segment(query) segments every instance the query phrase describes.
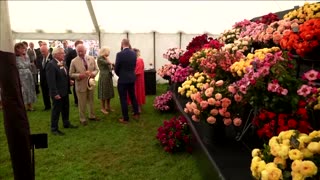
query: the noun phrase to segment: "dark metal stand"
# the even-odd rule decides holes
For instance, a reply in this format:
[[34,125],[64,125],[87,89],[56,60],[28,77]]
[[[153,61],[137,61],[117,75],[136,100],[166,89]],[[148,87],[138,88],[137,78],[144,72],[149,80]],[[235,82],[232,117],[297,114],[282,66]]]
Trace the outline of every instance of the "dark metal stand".
[[31,142],[31,158],[32,170],[32,174],[34,180],[35,178],[35,156],[34,149],[37,149],[48,148],[48,138],[47,134],[43,133],[41,134],[33,134],[30,136]]

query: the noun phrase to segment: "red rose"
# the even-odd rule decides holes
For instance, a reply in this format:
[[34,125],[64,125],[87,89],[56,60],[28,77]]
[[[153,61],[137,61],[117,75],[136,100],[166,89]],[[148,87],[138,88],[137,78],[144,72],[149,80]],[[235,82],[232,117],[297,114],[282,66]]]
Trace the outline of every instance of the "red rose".
[[298,130],[302,133],[309,133],[311,130],[312,129],[310,125],[307,121],[299,121],[299,126]]
[[276,115],[275,113],[271,112],[267,112],[267,115],[269,119],[274,119]]
[[263,129],[259,129],[258,131],[257,129],[257,134],[260,138],[263,137],[264,133]]
[[283,120],[287,118],[288,115],[283,113],[282,113],[278,115],[278,119],[283,119]]
[[289,119],[288,122],[288,127],[293,129],[297,127],[297,121],[294,119]]
[[280,126],[284,126],[285,124],[285,120],[283,119],[278,119],[278,125]]
[[266,114],[264,113],[260,113],[258,117],[259,117],[259,119],[263,121],[264,120],[266,119]]
[[307,103],[305,102],[307,101],[301,100],[298,102],[298,107],[305,107]]

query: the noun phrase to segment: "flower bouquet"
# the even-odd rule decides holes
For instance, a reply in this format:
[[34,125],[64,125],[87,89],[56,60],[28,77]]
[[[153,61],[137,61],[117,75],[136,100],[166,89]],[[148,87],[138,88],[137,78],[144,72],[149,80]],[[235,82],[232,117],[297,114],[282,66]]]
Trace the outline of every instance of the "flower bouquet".
[[175,73],[171,75],[171,81],[175,83],[181,83],[185,81],[190,74],[192,70],[193,69],[189,66],[185,67],[185,68],[181,66],[178,65],[176,69],[175,68]]
[[211,80],[210,76],[205,73],[201,72],[202,73],[196,72],[195,74],[191,75],[185,80],[179,88],[178,86],[178,92],[179,94],[188,98],[193,94],[196,93],[201,90],[203,86],[205,83],[209,83]]
[[289,58],[286,52],[278,51],[279,52],[265,54],[262,60],[256,58],[251,62],[251,66],[247,67],[243,78],[236,82],[232,84],[244,98],[249,104],[258,109],[266,109],[278,113],[291,113],[297,108],[297,104],[300,98],[297,92],[299,86],[302,82],[296,78],[295,61]]
[[230,70],[230,66],[241,59],[245,57],[244,56],[241,51],[237,51],[236,53],[229,53],[228,51],[224,51],[220,50],[220,51],[215,52],[201,61],[199,67],[200,70],[206,73],[211,77],[217,80],[222,80],[230,82],[230,81],[234,81],[234,78]]
[[271,48],[266,48],[255,50],[254,54],[250,53],[244,58],[240,59],[239,61],[232,64],[230,68],[230,69],[234,76],[238,76],[242,77],[243,75],[247,73],[247,67],[251,68],[252,66],[251,64],[253,60],[258,59],[262,62],[265,58],[266,54],[270,53],[274,53],[280,51],[280,48],[278,47],[273,47]]
[[308,71],[303,74],[302,79],[303,80],[305,81],[305,84],[301,85],[301,86],[297,91],[298,95],[304,97],[308,104],[308,106],[315,110],[320,110],[320,93],[319,82],[317,85],[316,81],[319,80],[320,80],[320,72],[317,71],[312,69]]
[[170,80],[172,75],[175,73],[175,70],[177,67],[178,66],[173,64],[169,63],[171,64],[166,64],[159,69],[157,70],[157,74],[161,77],[167,80]]
[[166,152],[173,153],[177,152],[186,151],[190,153],[192,152],[191,141],[192,143],[192,135],[188,123],[187,125],[187,121],[184,116],[180,116],[178,117],[174,117],[169,120],[164,121],[163,126],[158,127],[158,132],[156,136],[160,143],[163,147]]
[[234,41],[234,43],[229,44],[225,44],[225,46],[221,49],[227,51],[230,53],[237,53],[235,52],[240,51],[244,54],[245,54],[249,53],[251,49],[252,43],[253,42],[251,37],[247,36],[240,38]]
[[267,14],[254,21],[254,22],[259,24],[260,23],[266,24],[268,25],[275,21],[278,21],[279,19],[278,15],[277,15],[273,13],[268,13],[270,14]]
[[185,106],[184,111],[192,116],[192,120],[198,122],[201,120],[203,120],[210,124],[221,124],[222,121],[224,125],[228,126],[232,124],[235,126],[240,126],[242,122],[240,114],[241,110],[242,112],[241,105],[241,101],[242,97],[238,95],[233,96],[233,94],[227,90],[228,84],[221,80],[216,81],[212,80],[211,82],[204,85],[202,90],[196,93],[191,95],[192,102],[188,102]]
[[190,42],[186,48],[188,50],[180,57],[179,61],[182,66],[185,67],[189,65],[189,60],[190,58],[193,54],[194,53],[202,48],[204,45],[209,43],[213,38],[207,36],[209,35],[206,34],[202,34],[204,35],[194,37],[191,42]]
[[289,18],[290,20],[297,19],[298,19],[299,23],[303,23],[308,20],[316,18],[320,18],[320,4],[319,2],[311,3],[311,4],[307,2],[304,5],[295,10],[291,11],[288,13],[284,15],[283,19]]
[[298,110],[293,113],[277,113],[279,114],[269,111],[262,109],[253,120],[253,124],[257,129],[257,133],[260,138],[265,139],[269,139],[273,136],[277,135],[283,131],[294,129],[298,130],[303,133],[308,133],[312,130],[311,126],[309,122],[309,116],[307,111],[305,107],[306,103],[307,102],[301,101],[298,104]]
[[239,28],[242,29],[247,26],[251,24],[251,21],[250,21],[246,19],[243,20],[239,22],[237,22],[231,27],[235,28]]
[[296,54],[302,57],[304,57],[310,53],[314,54],[318,57],[320,57],[318,51],[320,47],[320,19],[312,19],[305,21],[303,24],[299,25],[299,31],[297,32],[292,31],[288,34],[283,36],[283,37],[280,42],[280,44],[282,48],[290,51],[295,50]]
[[249,37],[251,38],[253,42],[257,42],[258,40],[258,36],[263,32],[264,32],[267,25],[262,23],[258,23],[252,22],[250,24],[244,27],[239,36],[240,38]]
[[178,65],[179,63],[179,58],[183,55],[184,51],[182,49],[176,48],[170,48],[166,51],[167,52],[163,54],[163,57],[168,60],[173,64]]
[[[190,57],[189,62],[190,62],[189,66],[195,71],[201,71],[200,67],[199,67],[202,61],[204,61],[213,57],[219,50],[217,49],[208,48],[204,48],[196,52]],[[208,67],[214,69],[216,65],[217,64],[212,64],[212,66]]]
[[219,38],[218,38],[220,42],[224,43],[225,44],[235,43],[233,42],[238,39],[240,34],[241,30],[240,28],[235,28],[233,29],[226,30],[222,33],[221,34]]
[[252,159],[250,168],[252,175],[255,179],[262,179],[260,180],[269,179],[276,180],[280,179],[287,180],[304,180],[302,179],[318,180],[320,177],[320,131],[314,131],[309,134],[305,134],[295,130],[282,131],[278,136],[272,137],[269,141],[268,145],[266,145],[261,149],[254,149],[252,152]]
[[153,106],[155,109],[159,111],[164,112],[172,111],[174,108],[173,93],[171,91],[167,91],[167,92],[161,95],[156,97],[154,100]]

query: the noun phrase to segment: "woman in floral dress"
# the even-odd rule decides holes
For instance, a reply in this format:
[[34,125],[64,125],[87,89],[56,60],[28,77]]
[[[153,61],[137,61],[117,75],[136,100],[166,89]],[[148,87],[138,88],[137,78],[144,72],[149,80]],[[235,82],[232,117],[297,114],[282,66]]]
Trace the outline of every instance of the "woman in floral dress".
[[33,78],[33,76],[30,70],[30,60],[28,56],[26,56],[26,49],[23,43],[16,43],[14,48],[16,56],[16,64],[19,72],[21,88],[24,102],[25,105],[26,103],[26,109],[29,111],[34,111],[32,104],[36,102],[37,96],[36,98],[35,84]]
[[105,114],[109,114],[109,111],[114,111],[110,106],[110,100],[114,97],[114,93],[112,77],[112,73],[113,65],[110,61],[108,57],[110,53],[110,49],[105,47],[100,50],[99,55],[97,62],[100,72],[98,84],[98,97],[101,101],[101,112]]

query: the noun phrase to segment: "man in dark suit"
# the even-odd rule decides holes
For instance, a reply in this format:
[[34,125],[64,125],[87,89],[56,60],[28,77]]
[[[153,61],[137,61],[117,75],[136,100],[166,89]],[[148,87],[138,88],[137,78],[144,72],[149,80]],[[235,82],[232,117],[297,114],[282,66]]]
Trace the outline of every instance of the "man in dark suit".
[[68,43],[67,40],[63,40],[62,44],[63,44],[64,51],[65,55],[66,55],[73,50],[72,48],[68,47]]
[[122,114],[123,117],[118,121],[125,124],[129,121],[128,111],[127,96],[128,94],[132,103],[134,114],[133,118],[139,118],[139,115],[138,106],[135,94],[135,87],[134,85],[136,77],[135,74],[136,61],[137,57],[136,53],[130,49],[130,43],[128,39],[123,39],[121,45],[121,46],[123,50],[117,53],[116,57],[115,68],[115,72],[118,77],[119,77],[117,86],[121,104]]
[[[71,61],[78,56],[76,50],[77,49],[74,49],[70,51],[65,55],[65,62],[66,66],[68,69],[69,71],[70,67]],[[78,100],[75,88],[75,86],[73,86],[73,89],[74,103],[77,107],[78,105]],[[83,41],[77,40],[74,45],[75,45],[75,47],[79,44],[83,44]],[[70,82],[69,85],[69,89],[68,91],[70,95],[71,93],[70,86]]]
[[42,45],[40,48],[41,55],[40,57],[41,61],[39,62],[40,74],[40,84],[43,98],[44,106],[45,106],[44,110],[46,111],[51,109],[51,104],[50,100],[48,84],[47,85],[46,71],[46,67],[49,61],[50,62],[52,58],[52,56],[49,52],[47,45]]
[[67,70],[64,66],[63,62],[64,58],[64,49],[59,47],[54,49],[52,53],[53,59],[47,64],[46,69],[46,75],[48,82],[50,96],[52,99],[53,104],[53,108],[51,112],[51,130],[54,135],[64,135],[64,133],[59,130],[58,125],[59,117],[61,112],[62,116],[63,124],[64,128],[76,128],[76,126],[72,125],[69,120],[69,101],[68,88],[69,84],[68,81],[70,81]]

